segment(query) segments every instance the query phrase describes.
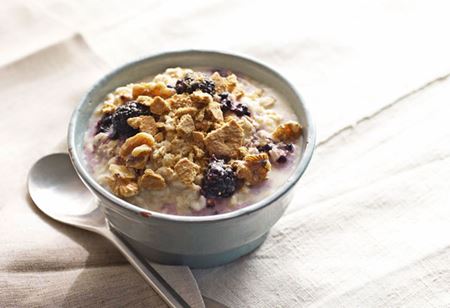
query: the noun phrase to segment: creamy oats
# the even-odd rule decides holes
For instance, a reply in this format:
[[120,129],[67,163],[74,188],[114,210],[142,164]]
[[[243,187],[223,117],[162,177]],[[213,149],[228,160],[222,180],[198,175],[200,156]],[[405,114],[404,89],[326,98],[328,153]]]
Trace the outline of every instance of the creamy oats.
[[143,208],[166,213],[182,215],[212,215],[231,211],[254,203],[269,195],[286,181],[301,154],[300,147],[302,128],[291,109],[276,93],[242,76],[237,77],[232,72],[171,68],[147,81],[130,84],[116,89],[105,98],[91,118],[90,128],[85,137],[85,158],[95,179],[117,196]]

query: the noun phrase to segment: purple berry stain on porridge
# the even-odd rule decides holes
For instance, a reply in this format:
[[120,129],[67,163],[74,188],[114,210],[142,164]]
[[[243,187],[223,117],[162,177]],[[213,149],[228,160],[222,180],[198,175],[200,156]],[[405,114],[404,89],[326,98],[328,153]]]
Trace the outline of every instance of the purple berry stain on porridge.
[[85,138],[85,158],[95,179],[117,196],[142,208],[141,217],[151,217],[149,210],[168,214],[200,216],[226,213],[248,206],[268,196],[284,183],[292,168],[299,159],[302,129],[290,107],[274,92],[241,75],[237,76],[228,70],[195,70],[187,68],[171,68],[147,81],[128,84],[117,88],[106,96],[92,116],[89,129]]

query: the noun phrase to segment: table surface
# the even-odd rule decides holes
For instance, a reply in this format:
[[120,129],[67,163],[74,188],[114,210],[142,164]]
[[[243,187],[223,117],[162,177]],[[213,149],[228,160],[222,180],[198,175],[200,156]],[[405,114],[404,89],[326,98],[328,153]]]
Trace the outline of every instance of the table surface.
[[26,191],[26,176],[31,165],[41,156],[66,149],[65,139],[68,120],[74,107],[90,85],[111,69],[130,60],[164,50],[194,48],[219,49],[248,54],[278,69],[296,85],[310,108],[318,129],[318,145],[310,166],[296,188],[295,197],[287,212],[272,230],[266,242],[254,253],[228,265],[211,269],[190,271],[187,267],[159,267],[161,272],[193,306],[202,307],[199,291],[232,307],[450,307],[450,75],[449,6],[445,1],[239,1],[235,0],[189,1],[58,1],[54,0],[22,1],[4,0],[0,12],[0,140],[7,141],[0,149],[2,168],[0,210],[0,307],[77,306],[165,306],[112,246],[98,236],[50,221],[36,210]]

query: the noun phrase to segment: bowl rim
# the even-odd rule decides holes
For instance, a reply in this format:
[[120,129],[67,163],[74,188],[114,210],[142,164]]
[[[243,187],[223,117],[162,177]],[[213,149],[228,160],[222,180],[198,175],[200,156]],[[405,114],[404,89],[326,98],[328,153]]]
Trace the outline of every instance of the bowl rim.
[[[111,204],[139,215],[149,218],[167,221],[196,223],[218,221],[226,220],[241,216],[247,215],[253,212],[258,211],[273,203],[290,191],[299,180],[305,171],[312,157],[314,151],[316,139],[316,130],[309,111],[295,86],[291,83],[276,70],[264,63],[249,56],[233,52],[201,49],[186,49],[184,50],[173,50],[154,53],[130,62],[128,62],[114,69],[97,81],[81,99],[72,114],[68,129],[68,151],[73,165],[78,175],[87,186],[96,193],[109,200]],[[283,185],[276,189],[274,193],[259,201],[248,206],[229,212],[215,215],[199,216],[186,216],[162,213],[142,208],[116,196],[100,185],[89,173],[81,162],[81,158],[75,149],[75,129],[79,114],[83,106],[92,94],[112,77],[128,68],[136,66],[142,63],[164,57],[192,53],[196,54],[232,57],[248,62],[261,68],[274,76],[289,87],[297,97],[299,102],[302,106],[308,124],[307,128],[308,132],[305,141],[305,149],[300,160],[295,167],[294,172]]]

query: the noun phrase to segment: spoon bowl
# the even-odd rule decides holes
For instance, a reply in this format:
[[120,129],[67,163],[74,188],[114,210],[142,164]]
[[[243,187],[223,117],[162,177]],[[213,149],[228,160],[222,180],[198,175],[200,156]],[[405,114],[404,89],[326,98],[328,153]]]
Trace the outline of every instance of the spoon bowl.
[[100,229],[106,227],[105,217],[97,205],[97,200],[94,199],[91,193],[82,182],[76,174],[71,164],[68,154],[58,153],[46,156],[37,161],[30,171],[28,179],[28,189],[31,197],[39,209],[51,218],[60,222],[98,233]]

